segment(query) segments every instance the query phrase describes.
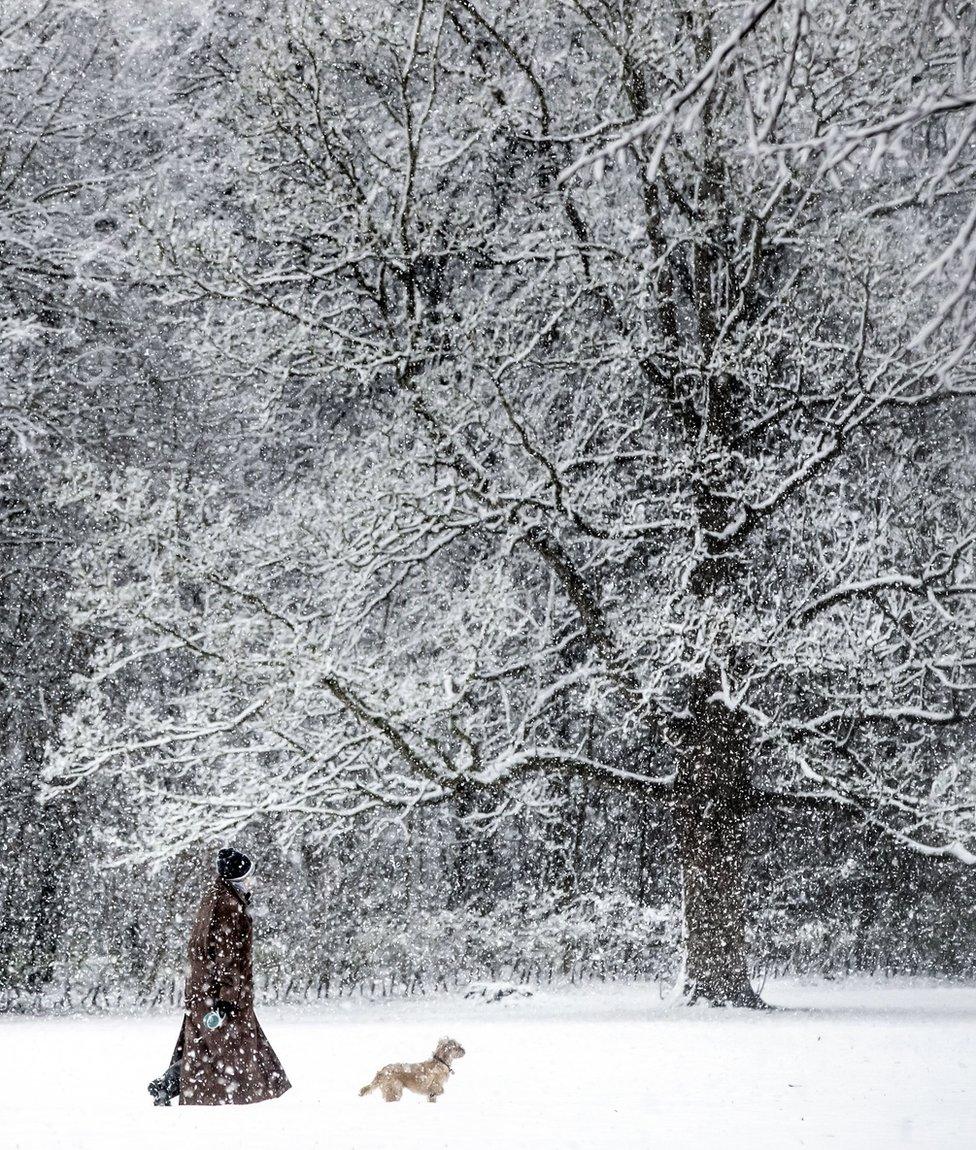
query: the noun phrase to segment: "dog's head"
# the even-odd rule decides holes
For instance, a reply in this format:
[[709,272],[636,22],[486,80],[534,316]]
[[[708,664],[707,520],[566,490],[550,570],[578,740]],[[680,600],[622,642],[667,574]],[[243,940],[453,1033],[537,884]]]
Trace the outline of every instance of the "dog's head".
[[435,1052],[435,1056],[448,1063],[457,1058],[465,1056],[465,1049],[456,1041],[450,1038],[443,1038],[438,1042]]

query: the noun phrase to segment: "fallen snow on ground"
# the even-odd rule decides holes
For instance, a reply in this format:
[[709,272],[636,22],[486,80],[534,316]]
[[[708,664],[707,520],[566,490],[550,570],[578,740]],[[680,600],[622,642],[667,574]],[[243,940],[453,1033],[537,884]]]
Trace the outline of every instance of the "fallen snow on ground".
[[[684,1148],[885,1147],[964,1148],[976,1145],[976,988],[856,981],[843,984],[766,986],[766,998],[784,1009],[759,1014],[666,1006],[653,986],[620,985],[540,991],[533,998],[465,1001],[461,995],[406,1001],[341,1000],[311,1007],[267,1009],[259,1015],[293,1082],[292,1091],[279,1101],[232,1109],[153,1108],[145,1086],[163,1068],[174,1041],[180,1017],[0,1018],[0,1143],[11,1150],[156,1150],[307,1150],[515,1148]],[[426,1058],[441,1035],[458,1038],[467,1049],[438,1104],[411,1094],[395,1105],[357,1092],[384,1062]]]

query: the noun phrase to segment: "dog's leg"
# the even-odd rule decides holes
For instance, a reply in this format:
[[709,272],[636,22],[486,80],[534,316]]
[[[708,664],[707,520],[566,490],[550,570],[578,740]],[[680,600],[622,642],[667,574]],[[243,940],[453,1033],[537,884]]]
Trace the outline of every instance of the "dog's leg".
[[394,1102],[399,1101],[402,1096],[403,1088],[402,1084],[397,1081],[388,1081],[382,1085],[382,1092],[384,1100],[388,1102]]

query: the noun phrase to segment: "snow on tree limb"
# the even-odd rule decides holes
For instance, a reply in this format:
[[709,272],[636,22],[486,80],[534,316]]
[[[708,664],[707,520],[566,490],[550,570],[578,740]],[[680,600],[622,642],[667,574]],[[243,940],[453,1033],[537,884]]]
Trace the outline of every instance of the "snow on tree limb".
[[561,171],[557,180],[558,185],[565,184],[584,168],[594,166],[600,171],[607,160],[613,160],[618,153],[655,132],[659,132],[652,155],[647,165],[647,177],[652,182],[656,179],[662,156],[676,128],[680,114],[700,97],[707,96],[715,84],[718,76],[730,59],[779,0],[756,0],[747,10],[739,25],[716,47],[705,63],[678,92],[669,97],[661,110],[633,125],[602,148],[586,153]]
[[[838,39],[839,6],[755,4],[729,35],[730,12],[698,11],[699,31],[642,10],[632,27],[623,13],[566,7],[547,15],[552,61],[534,51],[540,8],[462,3],[442,11],[421,3],[382,28],[366,5],[355,11],[364,37],[338,35],[337,14],[313,9],[267,27],[267,47],[241,46],[213,108],[193,104],[192,137],[145,192],[137,251],[182,321],[208,404],[227,417],[214,482],[169,487],[132,468],[102,480],[85,497],[99,543],[77,558],[77,620],[102,644],[65,734],[63,754],[79,764],[129,744],[136,750],[119,771],[135,794],[145,793],[170,849],[188,835],[208,794],[222,796],[213,818],[273,817],[284,828],[321,815],[324,836],[439,803],[488,828],[520,811],[546,818],[565,804],[568,779],[683,802],[695,785],[724,785],[748,807],[755,787],[796,807],[845,805],[844,795],[909,838],[927,809],[922,839],[970,848],[972,779],[961,738],[974,659],[970,589],[976,584],[969,551],[942,572],[959,539],[970,538],[969,465],[957,449],[976,384],[965,347],[966,298],[952,299],[944,280],[968,251],[958,196],[925,194],[919,175],[893,156],[852,170],[794,148],[849,121],[866,129],[877,81],[867,44],[900,61],[911,45],[879,37],[880,16],[859,9]],[[949,166],[963,188],[969,145],[906,136],[927,173]],[[601,182],[571,181],[582,167],[647,138],[651,163],[616,165]],[[255,697],[268,700],[239,730],[209,730],[207,717],[237,715]],[[726,767],[735,783],[703,765],[712,738],[730,739]],[[839,801],[804,782],[803,765],[834,779]],[[612,143],[574,160],[573,146],[612,136]],[[356,45],[375,38],[390,69]],[[179,729],[179,743],[154,745],[161,729]]]

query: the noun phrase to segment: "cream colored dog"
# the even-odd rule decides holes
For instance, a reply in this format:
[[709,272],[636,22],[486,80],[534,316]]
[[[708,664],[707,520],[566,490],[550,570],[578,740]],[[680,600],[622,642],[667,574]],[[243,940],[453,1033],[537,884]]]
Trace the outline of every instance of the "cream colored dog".
[[378,1088],[386,1102],[391,1102],[400,1100],[405,1088],[420,1094],[425,1094],[430,1102],[436,1102],[438,1096],[443,1093],[446,1080],[453,1072],[451,1065],[454,1059],[464,1056],[465,1050],[454,1039],[444,1038],[439,1041],[430,1060],[412,1064],[395,1063],[386,1065],[378,1071],[371,1082],[359,1091],[361,1097]]

